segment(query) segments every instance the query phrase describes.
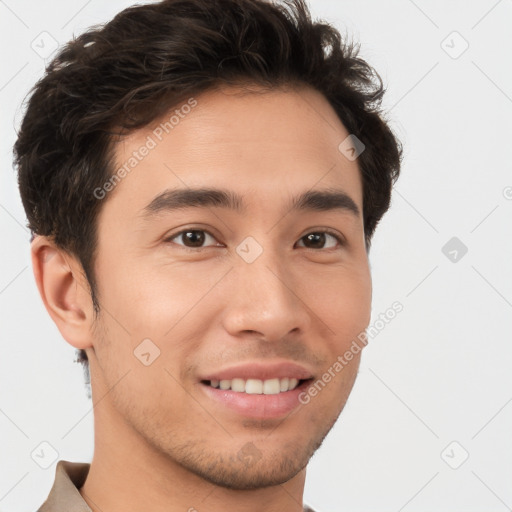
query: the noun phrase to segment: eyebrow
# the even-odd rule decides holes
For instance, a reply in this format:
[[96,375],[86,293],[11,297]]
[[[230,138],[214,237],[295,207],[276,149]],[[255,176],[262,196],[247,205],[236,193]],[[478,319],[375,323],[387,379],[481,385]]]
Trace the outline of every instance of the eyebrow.
[[[142,211],[142,216],[146,221],[160,214],[190,208],[201,208],[218,207],[232,210],[240,214],[246,212],[246,205],[242,196],[230,190],[215,188],[187,188],[183,189],[166,190],[155,197]],[[310,190],[292,198],[288,206],[283,213],[290,211],[343,211],[352,213],[356,217],[360,217],[360,209],[352,198],[343,190],[330,189]]]

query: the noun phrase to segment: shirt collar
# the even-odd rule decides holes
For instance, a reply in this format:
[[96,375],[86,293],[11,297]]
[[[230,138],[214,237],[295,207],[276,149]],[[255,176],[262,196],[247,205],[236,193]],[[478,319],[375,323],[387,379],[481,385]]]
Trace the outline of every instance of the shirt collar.
[[86,463],[79,463],[62,460],[57,463],[55,474],[55,478],[53,486],[46,500],[37,511],[40,512],[57,512],[63,510],[67,512],[93,512],[90,508],[80,494],[78,489],[83,485],[89,472],[90,464]]

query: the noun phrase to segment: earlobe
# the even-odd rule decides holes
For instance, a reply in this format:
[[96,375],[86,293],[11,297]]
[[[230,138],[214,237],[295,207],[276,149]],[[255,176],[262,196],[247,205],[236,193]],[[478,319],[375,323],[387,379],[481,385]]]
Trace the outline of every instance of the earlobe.
[[49,314],[66,341],[76,348],[84,349],[92,346],[90,332],[90,324],[92,317],[92,303],[87,283],[81,271],[81,266],[77,259],[57,246],[46,237],[36,236],[31,245],[31,256],[34,275],[43,302]]

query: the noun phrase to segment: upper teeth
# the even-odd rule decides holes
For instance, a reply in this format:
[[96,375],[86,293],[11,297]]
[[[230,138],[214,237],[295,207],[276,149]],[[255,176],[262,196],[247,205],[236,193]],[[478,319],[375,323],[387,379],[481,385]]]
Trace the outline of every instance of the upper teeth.
[[292,390],[297,387],[299,380],[295,378],[277,378],[265,380],[253,379],[249,379],[245,380],[240,378],[235,378],[231,380],[210,380],[210,386],[224,390],[231,390],[237,392],[244,392],[250,394],[276,394]]

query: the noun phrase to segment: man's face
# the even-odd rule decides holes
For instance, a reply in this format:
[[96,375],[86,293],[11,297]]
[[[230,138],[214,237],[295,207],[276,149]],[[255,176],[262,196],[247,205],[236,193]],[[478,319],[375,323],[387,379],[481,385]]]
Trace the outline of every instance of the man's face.
[[[220,485],[241,490],[286,482],[303,469],[342,411],[357,374],[359,353],[304,406],[297,397],[332,366],[370,322],[371,285],[362,218],[362,184],[357,162],[348,160],[337,147],[349,135],[324,97],[313,90],[238,94],[232,89],[208,92],[195,98],[197,103],[167,134],[157,129],[160,121],[131,134],[115,147],[118,169],[143,146],[152,147],[105,199],[98,220],[98,253],[95,267],[101,311],[93,332],[94,351],[88,350],[94,394],[104,397],[94,413],[112,425],[128,425],[129,439],[120,428],[116,443],[125,449],[135,442],[168,461]],[[211,201],[209,205],[171,209],[163,197],[149,205],[164,191],[185,191],[198,188],[222,189],[242,198],[240,212]],[[291,199],[299,195],[327,189],[347,194],[357,206],[359,214],[346,207],[291,208]],[[231,381],[218,386],[247,387],[247,392],[214,388],[211,380]],[[289,377],[301,379],[296,390],[279,391]],[[261,385],[271,394],[257,394]]]

